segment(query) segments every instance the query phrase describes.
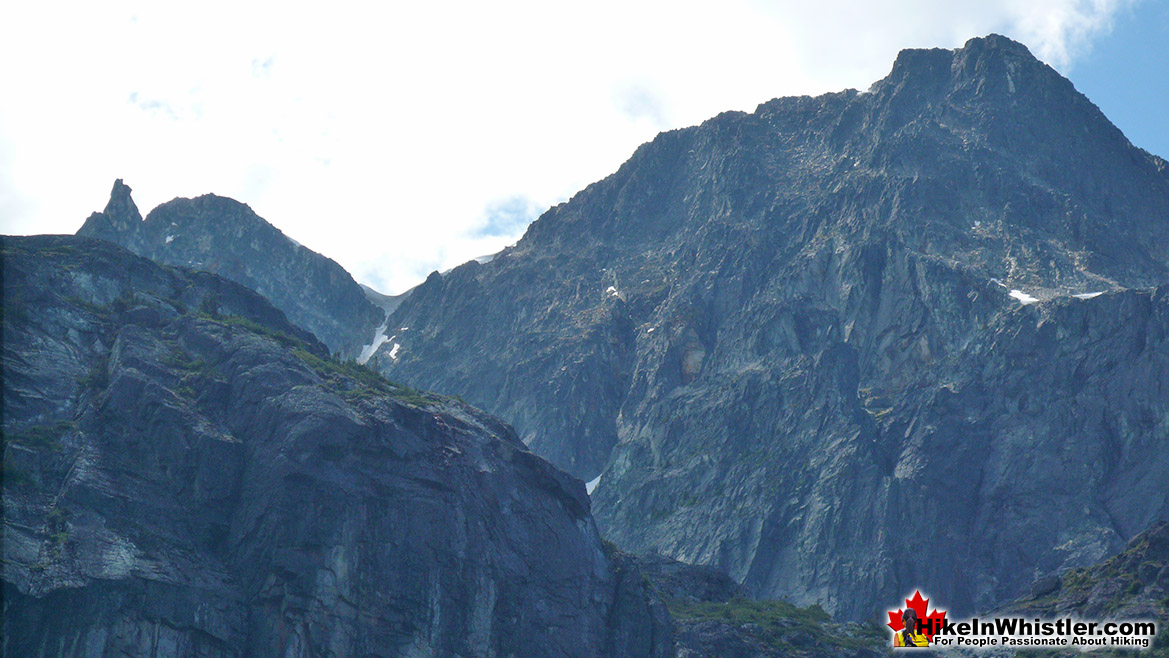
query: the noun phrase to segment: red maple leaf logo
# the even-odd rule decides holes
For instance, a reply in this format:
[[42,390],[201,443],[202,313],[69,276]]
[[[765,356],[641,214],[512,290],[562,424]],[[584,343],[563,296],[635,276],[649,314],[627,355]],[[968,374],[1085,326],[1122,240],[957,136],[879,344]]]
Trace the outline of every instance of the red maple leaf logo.
[[[927,610],[929,603],[929,599],[924,599],[918,589],[912,599],[905,599],[906,606],[914,610],[921,625],[922,633],[932,643],[935,632],[941,628],[941,623],[945,620],[946,612],[935,609],[927,615]],[[887,625],[896,633],[904,629],[902,617],[905,609],[899,609],[895,612],[888,611],[889,621]]]

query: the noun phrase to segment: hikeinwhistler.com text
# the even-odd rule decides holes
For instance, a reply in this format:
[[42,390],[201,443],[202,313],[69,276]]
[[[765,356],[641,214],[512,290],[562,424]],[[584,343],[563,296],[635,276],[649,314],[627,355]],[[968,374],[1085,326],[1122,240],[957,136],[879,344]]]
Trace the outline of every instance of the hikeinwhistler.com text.
[[918,621],[919,629],[933,636],[931,644],[940,647],[996,648],[1009,647],[1076,647],[1085,649],[1102,648],[1148,648],[1152,646],[1157,633],[1157,622],[1144,620],[1102,621],[1079,620],[1074,618],[1042,619],[1025,619],[1021,617],[998,617],[990,619],[975,619],[956,621],[931,619]]

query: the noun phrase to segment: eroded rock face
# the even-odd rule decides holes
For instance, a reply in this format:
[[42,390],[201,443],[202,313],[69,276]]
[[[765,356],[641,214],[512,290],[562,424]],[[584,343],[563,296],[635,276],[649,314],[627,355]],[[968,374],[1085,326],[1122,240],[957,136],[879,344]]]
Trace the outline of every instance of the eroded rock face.
[[530,453],[507,425],[469,406],[389,383],[368,370],[328,359],[326,348],[252,291],[213,275],[159,266],[102,240],[49,236],[3,239],[4,575],[5,655],[90,656],[665,656],[673,646],[664,606],[604,552],[582,483]]
[[752,592],[861,619],[918,586],[944,598],[955,611],[975,611],[1020,594],[1038,574],[1096,561],[1169,512],[1169,407],[1165,283],[1169,281],[1169,165],[1132,145],[1072,84],[1008,39],[992,35],[957,50],[906,51],[871,91],[772,100],[751,113],[727,113],[694,127],[665,133],[640,148],[619,171],[543,214],[519,243],[485,264],[473,262],[427,280],[391,316],[392,327],[407,327],[374,360],[391,377],[461,397],[509,421],[533,450],[586,481],[602,474],[593,502],[602,531],[622,548],[722,567]]
[[157,262],[211,272],[255,290],[286,314],[291,321],[314,334],[334,352],[353,359],[370,340],[385,316],[382,310],[368,300],[361,288],[343,268],[334,261],[296,243],[251,210],[246,204],[212,194],[191,199],[177,198],[154,209],[143,220],[130,195],[131,189],[119,179],[114,185],[105,211],[91,214],[77,234],[111,241]]

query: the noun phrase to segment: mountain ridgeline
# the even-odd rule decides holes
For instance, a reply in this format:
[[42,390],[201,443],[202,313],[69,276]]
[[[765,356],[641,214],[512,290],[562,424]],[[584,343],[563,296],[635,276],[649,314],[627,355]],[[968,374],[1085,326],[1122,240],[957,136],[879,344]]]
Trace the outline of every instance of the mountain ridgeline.
[[77,234],[107,240],[157,262],[212,272],[252,289],[266,297],[294,323],[312,332],[334,352],[349,358],[356,357],[385,317],[383,312],[339,264],[300,245],[238,201],[210,194],[193,199],[178,198],[157,207],[143,220],[127,186],[119,179],[114,185],[105,211],[92,213]]
[[992,35],[955,50],[907,50],[869,91],[772,100],[751,113],[729,112],[694,127],[664,133],[641,147],[618,171],[540,216],[519,242],[487,263],[472,262],[426,280],[391,314],[391,326],[405,328],[371,360],[393,379],[460,397],[509,421],[532,450],[586,481],[600,476],[592,507],[604,534],[626,550],[652,552],[724,569],[756,596],[819,604],[844,618],[865,618],[917,586],[931,592],[958,613],[976,611],[1022,593],[1036,577],[1100,560],[1169,514],[1169,165],[1132,144],[1072,84],[1010,39]]
[[[955,50],[907,50],[869,91],[780,99],[657,136],[614,173],[540,216],[519,242],[487,262],[471,261],[392,299],[361,288],[339,265],[291,241],[242,203],[213,195],[165,202],[143,220],[122,181],[75,237],[4,238],[4,612],[6,655],[667,656],[868,656],[888,638],[865,623],[918,587],[958,617],[1016,602],[1034,610],[1164,609],[1164,521],[1169,520],[1169,163],[1132,145],[1072,84],[1012,40],[991,34]],[[359,357],[369,369],[329,357]]]

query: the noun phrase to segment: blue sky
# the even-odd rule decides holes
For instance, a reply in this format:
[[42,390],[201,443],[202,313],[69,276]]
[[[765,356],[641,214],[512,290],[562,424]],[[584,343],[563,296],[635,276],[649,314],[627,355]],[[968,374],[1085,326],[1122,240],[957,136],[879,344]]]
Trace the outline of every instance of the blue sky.
[[1094,43],[1086,55],[1076,60],[1066,75],[1082,93],[1092,100],[1126,135],[1134,144],[1169,160],[1169,3],[1164,0],[1147,0],[1135,7],[1119,11],[1114,19],[1111,32]]
[[114,178],[124,178],[143,212],[172,198],[213,192],[245,202],[293,239],[338,261],[361,282],[394,294],[439,271],[513,243],[538,213],[617,169],[637,147],[661,131],[695,124],[728,109],[750,111],[770,98],[867,88],[886,74],[903,48],[960,47],[969,38],[995,32],[1017,39],[1069,78],[1141,147],[1169,157],[1165,119],[1169,89],[1169,0],[720,0],[593,0],[586,4],[536,0],[334,1],[326,6],[262,0],[212,0],[182,4],[140,0],[68,1],[58,3],[0,2],[0,233],[73,233],[89,213],[103,207]]

